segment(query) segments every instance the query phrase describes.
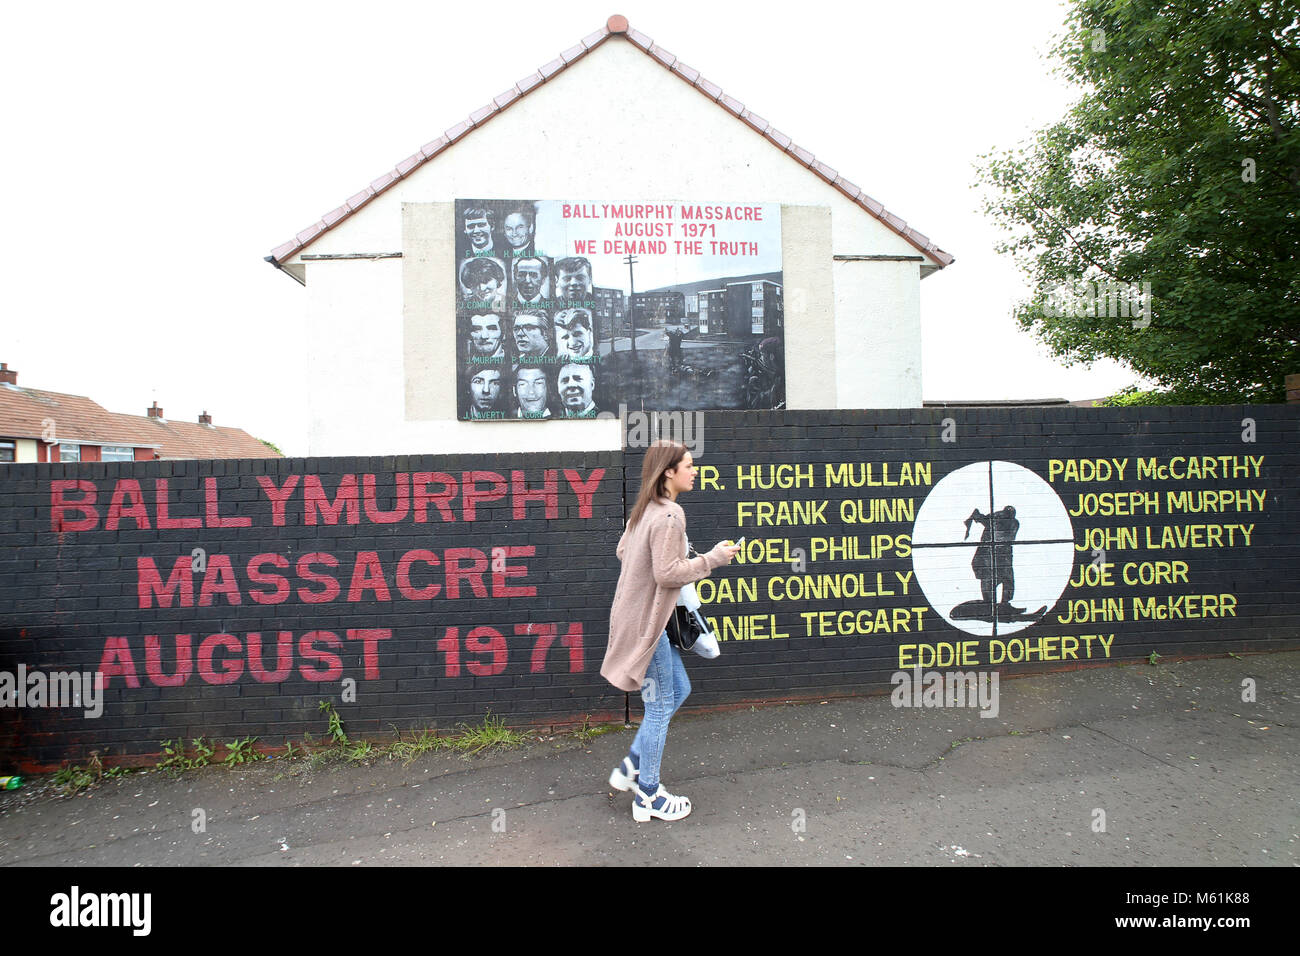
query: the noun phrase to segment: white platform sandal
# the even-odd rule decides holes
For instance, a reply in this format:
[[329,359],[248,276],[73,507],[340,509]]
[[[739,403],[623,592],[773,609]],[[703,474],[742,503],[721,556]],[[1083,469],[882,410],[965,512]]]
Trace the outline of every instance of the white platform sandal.
[[632,808],[634,819],[638,822],[646,822],[653,818],[657,818],[669,821],[679,820],[689,815],[692,809],[691,800],[683,796],[672,795],[660,784],[654,796],[649,798],[638,788]]

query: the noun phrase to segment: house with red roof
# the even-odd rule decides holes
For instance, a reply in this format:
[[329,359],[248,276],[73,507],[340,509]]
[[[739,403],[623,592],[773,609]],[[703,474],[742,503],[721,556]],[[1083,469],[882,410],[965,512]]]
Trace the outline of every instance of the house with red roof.
[[206,410],[194,423],[167,420],[155,401],[143,417],[111,412],[85,396],[18,386],[18,372],[0,362],[0,462],[49,462],[148,461],[162,459],[234,458],[263,458],[282,457],[278,451],[239,428],[215,425]]
[[461,120],[271,251],[266,258],[308,296],[310,455],[463,451],[529,451],[619,448],[622,437],[617,415],[629,408],[681,409],[922,407],[919,281],[953,263],[952,255],[736,96],[618,16]]

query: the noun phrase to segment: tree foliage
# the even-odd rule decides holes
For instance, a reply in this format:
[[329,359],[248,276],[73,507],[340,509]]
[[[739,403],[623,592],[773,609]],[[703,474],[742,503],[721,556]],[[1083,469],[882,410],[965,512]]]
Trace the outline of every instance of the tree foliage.
[[[1295,0],[1072,0],[1065,36],[1051,53],[1059,71],[1083,90],[1066,117],[1038,132],[1026,147],[985,156],[980,180],[989,188],[986,210],[1011,236],[998,249],[1011,253],[1031,278],[1035,294],[1017,308],[1016,319],[1068,364],[1115,358],[1160,386],[1163,402],[1214,403],[1283,401],[1285,374],[1300,373],[1300,13]],[[1078,295],[1089,283],[1122,283],[1139,287],[1151,283],[1150,322],[1102,308],[1100,316]],[[1075,304],[1062,307],[1061,289],[1075,290]]]

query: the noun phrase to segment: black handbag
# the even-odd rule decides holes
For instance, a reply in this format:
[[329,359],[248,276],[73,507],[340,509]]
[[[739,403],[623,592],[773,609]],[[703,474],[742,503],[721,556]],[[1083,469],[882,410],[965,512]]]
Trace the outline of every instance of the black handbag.
[[706,630],[702,625],[698,615],[693,613],[686,607],[682,605],[674,605],[673,612],[667,622],[666,629],[670,643],[682,650],[690,650],[694,645],[696,641]]

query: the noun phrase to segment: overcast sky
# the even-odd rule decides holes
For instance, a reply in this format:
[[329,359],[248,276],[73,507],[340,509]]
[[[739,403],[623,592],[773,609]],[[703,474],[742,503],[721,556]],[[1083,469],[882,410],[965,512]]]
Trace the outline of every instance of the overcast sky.
[[5,300],[0,356],[28,387],[88,395],[111,410],[140,414],[156,399],[170,418],[195,420],[202,409],[296,455],[306,454],[306,291],[262,258],[431,139],[619,13],[956,256],[956,263],[922,282],[923,390],[925,399],[1098,398],[1136,379],[1120,366],[1064,369],[1008,318],[1011,304],[1027,290],[1008,258],[993,251],[999,235],[981,209],[973,165],[981,153],[1014,145],[1062,114],[1074,94],[1050,75],[1043,57],[1065,16],[1056,0],[991,3],[703,3],[697,0],[446,3],[126,3],[23,4],[7,7],[1,68],[5,146],[0,158],[7,195],[2,232]]

